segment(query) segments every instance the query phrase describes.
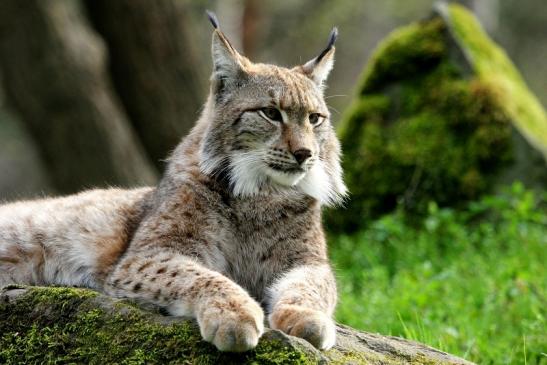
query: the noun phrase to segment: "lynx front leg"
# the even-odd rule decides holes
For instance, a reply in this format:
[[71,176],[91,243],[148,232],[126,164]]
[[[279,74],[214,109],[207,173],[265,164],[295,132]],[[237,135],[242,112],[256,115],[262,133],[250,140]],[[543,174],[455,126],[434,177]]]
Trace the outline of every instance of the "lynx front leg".
[[335,343],[335,326],[332,317],[337,298],[335,281],[330,268],[327,264],[316,266],[300,266],[290,271],[275,282],[269,290],[269,323],[272,328],[281,330],[285,333],[305,339],[319,349],[330,349]]
[[105,291],[112,296],[133,298],[164,307],[174,316],[190,316],[197,319],[202,336],[205,340],[214,344],[219,350],[239,352],[254,348],[263,332],[264,315],[260,306],[238,285],[220,273],[207,269],[191,258],[179,254],[162,253],[146,257],[128,256],[120,263],[105,284]]

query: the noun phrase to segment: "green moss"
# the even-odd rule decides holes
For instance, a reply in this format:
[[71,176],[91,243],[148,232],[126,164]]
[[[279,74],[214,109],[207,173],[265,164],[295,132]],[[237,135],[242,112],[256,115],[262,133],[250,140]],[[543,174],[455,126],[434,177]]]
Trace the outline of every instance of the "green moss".
[[436,66],[440,61],[446,52],[446,48],[443,37],[444,23],[437,19],[434,21],[412,24],[394,31],[381,43],[364,73],[362,84],[360,88],[362,94],[373,92],[382,88],[388,82],[411,78],[423,73]]
[[[343,365],[347,364],[362,365],[371,363],[370,359],[368,359],[361,355],[354,352],[349,352],[343,353],[337,350],[329,350],[328,353],[331,360],[329,364],[336,365]],[[382,362],[385,364],[387,362]]]
[[340,346],[321,353],[303,340],[287,336],[278,331],[267,330],[254,350],[244,353],[221,353],[210,344],[202,340],[197,325],[192,321],[162,316],[140,309],[125,301],[113,299],[89,290],[68,288],[24,288],[23,293],[12,287],[14,291],[0,297],[0,364],[51,364],[64,363],[107,364],[243,364],[290,365],[335,364],[397,364],[401,363],[422,364],[431,360],[428,354],[409,354],[406,347],[389,346],[387,350],[371,347],[359,337],[346,334],[340,336]]
[[220,353],[210,344],[203,341],[196,325],[188,321],[174,321],[166,318],[166,324],[152,319],[152,315],[122,301],[108,307],[100,305],[100,298],[97,293],[89,290],[68,288],[33,288],[13,304],[0,303],[0,364],[67,363],[105,364],[109,363],[130,364],[289,364],[309,364],[316,363],[312,355],[275,339],[263,339],[255,350],[244,354],[232,354]]
[[267,341],[261,341],[254,351],[254,359],[249,362],[251,364],[266,364],[270,365],[293,364],[298,365],[315,364],[317,361],[313,361],[313,357],[300,350],[291,349],[290,347],[280,341],[271,340]]
[[[351,231],[361,228],[368,218],[373,218],[398,208],[415,213],[426,212],[429,201],[436,201],[441,207],[458,205],[491,190],[499,176],[514,161],[513,126],[525,130],[537,140],[547,140],[547,134],[544,111],[527,89],[518,73],[501,50],[490,41],[473,17],[461,7],[455,5],[449,7],[453,25],[439,15],[392,32],[379,46],[365,70],[357,90],[357,97],[342,119],[339,130],[344,152],[343,164],[346,182],[351,193],[350,200],[344,209],[326,213],[326,223],[329,230]],[[466,57],[475,60],[471,65],[465,61]]]

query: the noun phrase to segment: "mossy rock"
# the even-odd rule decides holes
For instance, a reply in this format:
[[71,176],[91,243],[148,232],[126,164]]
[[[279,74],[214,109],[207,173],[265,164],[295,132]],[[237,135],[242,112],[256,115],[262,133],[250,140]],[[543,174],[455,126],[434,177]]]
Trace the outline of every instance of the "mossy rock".
[[460,5],[439,3],[431,18],[395,30],[379,45],[358,84],[357,96],[340,123],[339,132],[345,155],[343,164],[351,196],[345,208],[325,214],[329,230],[357,230],[369,219],[388,212],[398,207],[414,213],[424,212],[431,200],[442,206],[456,206],[517,178],[532,187],[547,187],[547,117],[540,103],[528,89],[518,72],[503,51],[488,37],[472,14]]
[[398,338],[359,332],[344,326],[338,326],[337,347],[325,352],[320,352],[303,340],[286,335],[278,331],[267,330],[255,350],[244,353],[221,353],[208,343],[202,341],[197,326],[192,320],[165,316],[142,309],[132,303],[107,297],[91,290],[55,287],[46,288],[9,286],[0,291],[0,364],[63,364],[67,363],[92,364],[306,364],[471,364],[464,360],[417,343]]

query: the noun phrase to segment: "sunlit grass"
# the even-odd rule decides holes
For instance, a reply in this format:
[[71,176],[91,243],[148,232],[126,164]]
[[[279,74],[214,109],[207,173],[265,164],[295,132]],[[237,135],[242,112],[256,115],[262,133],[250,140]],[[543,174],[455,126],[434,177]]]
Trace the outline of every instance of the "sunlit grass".
[[403,215],[395,213],[373,222],[367,230],[356,235],[331,238],[330,251],[336,268],[341,296],[337,312],[337,320],[363,330],[406,337],[422,342],[482,364],[547,364],[547,270],[547,200],[515,184],[511,191],[473,203],[464,211],[442,210],[431,204],[428,217],[411,224]]

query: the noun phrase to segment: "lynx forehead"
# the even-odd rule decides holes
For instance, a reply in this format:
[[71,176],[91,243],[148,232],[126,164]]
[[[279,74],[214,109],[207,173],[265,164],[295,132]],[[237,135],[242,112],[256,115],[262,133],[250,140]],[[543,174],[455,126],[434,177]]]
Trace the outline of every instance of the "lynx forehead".
[[324,82],[332,66],[336,31],[332,32],[326,49],[306,64],[289,69],[265,64],[255,64],[237,52],[218,28],[218,21],[211,15],[214,27],[212,52],[214,66],[208,100],[196,125],[174,151],[159,185],[154,188],[93,190],[73,196],[0,206],[0,286],[12,283],[39,285],[69,285],[90,287],[116,297],[126,297],[163,307],[172,315],[192,316],[197,320],[202,337],[223,351],[246,351],[256,346],[263,331],[265,314],[271,327],[305,339],[320,349],[328,349],[335,344],[335,327],[332,317],[337,298],[335,280],[328,262],[326,243],[321,224],[321,204],[337,203],[345,192],[339,160],[340,150],[323,97]]

